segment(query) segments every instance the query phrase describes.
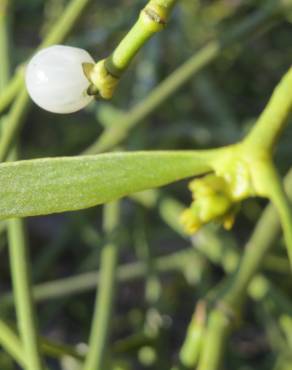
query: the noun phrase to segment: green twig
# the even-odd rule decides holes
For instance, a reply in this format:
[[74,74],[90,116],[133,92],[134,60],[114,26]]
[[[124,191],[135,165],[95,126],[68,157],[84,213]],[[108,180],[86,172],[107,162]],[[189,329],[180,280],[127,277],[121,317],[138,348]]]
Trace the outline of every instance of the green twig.
[[287,195],[282,184],[282,181],[277,172],[275,168],[272,167],[269,176],[267,180],[267,185],[270,190],[270,198],[278,212],[283,230],[287,249],[291,268],[292,268],[292,210],[290,200]]
[[0,93],[0,113],[10,105],[17,94],[21,89],[23,86],[23,72],[24,74],[23,68],[20,68],[14,75],[12,79],[9,82],[7,86],[4,91]]
[[141,48],[150,38],[155,33],[163,29],[170,13],[177,0],[169,0],[165,1],[159,0],[151,0],[141,12],[137,21],[113,52],[105,61],[105,65],[108,71],[114,76],[120,76],[133,59],[136,54]]
[[287,122],[288,117],[292,109],[292,69],[291,67],[284,76],[274,91],[272,96],[256,124],[248,136],[246,140],[251,146],[259,147],[267,151],[272,151],[279,136],[285,127]]
[[[24,225],[22,220],[17,219],[13,219],[8,222],[8,237],[10,257],[12,279],[15,298],[16,310],[22,343],[19,340],[11,330],[2,322],[0,326],[1,336],[1,343],[16,359],[16,360],[28,370],[42,370],[41,359],[39,353],[37,334],[35,323],[35,317],[31,295],[30,275],[29,274],[30,268],[26,242],[24,232]],[[10,59],[9,50],[10,48],[8,34],[8,23],[9,19],[8,8],[9,3],[5,1],[0,4],[0,49],[1,53],[0,76],[0,89],[2,92],[8,80],[10,68]],[[8,120],[4,119],[2,121],[6,125]],[[13,156],[16,157],[16,151]]]
[[215,308],[210,314],[208,320],[208,325],[205,337],[204,338],[204,344],[202,354],[199,363],[198,370],[218,370],[221,364],[223,356],[223,351],[227,341],[227,336],[230,329],[229,320],[222,312],[221,310]]
[[31,268],[29,264],[29,259],[27,247],[24,235],[24,221],[20,219],[11,219],[8,223],[8,229],[9,245],[11,269],[12,278],[15,297],[15,302],[18,321],[19,329],[25,352],[26,368],[28,370],[39,370],[43,369],[42,361],[40,357],[40,351],[35,319],[36,318],[32,301],[32,295],[30,281],[30,274]]
[[5,89],[9,79],[10,71],[10,67],[9,44],[9,19],[8,12],[9,0],[2,0],[0,6],[0,47],[1,53],[0,76],[0,94]]
[[206,315],[206,302],[202,301],[198,301],[195,312],[187,329],[185,339],[179,353],[180,367],[185,368],[195,368],[204,342],[205,327]]
[[76,23],[76,22],[81,15],[85,8],[90,2],[92,0],[71,0],[67,6],[64,10],[61,16],[51,28],[48,34],[38,48],[39,49],[45,48],[49,46],[53,45],[62,41],[67,37]]
[[[49,282],[42,283],[33,287],[33,297],[36,302],[41,302],[65,297],[89,291],[101,282],[100,272],[94,272],[96,271],[79,274],[75,276],[64,278]],[[192,261],[193,264],[196,259],[195,252],[192,250],[184,250],[165,256],[159,257],[154,260],[153,267],[154,271],[158,273],[164,273],[174,271],[182,271],[187,261]],[[122,265],[118,267],[116,275],[117,280],[121,283],[126,282],[144,277],[147,270],[147,265],[143,262],[135,262]],[[11,293],[2,294],[1,303],[1,307],[8,307],[13,304],[13,297]]]
[[[107,351],[107,346],[114,295],[118,255],[118,246],[115,242],[111,242],[103,248],[101,255],[100,285],[97,293],[89,343],[89,349],[85,359],[84,370],[103,369],[104,367],[105,356]],[[105,206],[104,223],[104,231],[110,236],[118,225],[119,223],[119,202],[114,202]]]
[[24,90],[22,90],[16,99],[12,106],[12,108],[6,119],[2,129],[2,134],[0,138],[0,163],[6,160],[9,152],[14,142],[21,127],[21,125],[25,117],[28,107],[29,100],[27,92]]
[[250,239],[245,248],[245,251],[240,261],[238,269],[232,278],[232,280],[228,289],[224,296],[224,301],[236,310],[240,309],[245,298],[248,286],[252,279],[259,270],[263,263],[264,257],[274,245],[275,239],[280,230],[279,226],[279,222],[277,214],[272,206],[268,206],[258,222],[254,231]]
[[115,49],[111,55],[105,59],[98,61],[95,65],[87,64],[84,65],[84,71],[88,78],[92,83],[88,91],[93,95],[96,95],[105,99],[110,99],[113,95],[120,78],[131,62],[137,53],[154,34],[162,30],[166,24],[169,15],[177,0],[150,0],[142,11],[141,11],[137,21]]
[[19,365],[24,368],[25,368],[25,361],[24,350],[19,338],[18,337],[14,332],[4,321],[0,320],[0,345],[7,353],[11,355],[12,358],[16,360]]
[[82,352],[75,348],[64,344],[53,342],[44,338],[40,338],[40,344],[42,353],[49,357],[59,359],[65,356],[65,355],[70,356],[80,361],[84,359],[84,357],[83,353],[79,353]]

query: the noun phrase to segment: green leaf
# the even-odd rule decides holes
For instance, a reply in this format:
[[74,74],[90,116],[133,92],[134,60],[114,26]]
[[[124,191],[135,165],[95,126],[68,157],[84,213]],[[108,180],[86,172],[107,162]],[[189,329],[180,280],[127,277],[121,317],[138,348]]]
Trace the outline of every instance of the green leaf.
[[81,209],[90,207],[117,199],[126,195],[147,189],[161,186],[183,178],[205,173],[211,170],[209,163],[217,152],[213,151],[135,152],[102,154],[93,156],[88,156],[53,158],[29,160],[0,164],[0,219],[12,217],[34,216]]

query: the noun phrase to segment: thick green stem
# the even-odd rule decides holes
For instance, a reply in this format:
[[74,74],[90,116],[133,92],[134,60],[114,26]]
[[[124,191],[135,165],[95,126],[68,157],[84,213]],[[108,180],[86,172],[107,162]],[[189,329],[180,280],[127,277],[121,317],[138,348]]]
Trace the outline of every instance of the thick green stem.
[[123,73],[127,68],[137,53],[154,34],[162,30],[173,7],[177,0],[151,0],[141,12],[137,21],[110,56],[98,62],[94,65],[84,65],[84,71],[91,83],[89,90],[89,94],[101,96],[104,99],[110,99],[113,95],[120,78]]
[[24,221],[20,219],[11,219],[8,223],[8,233],[10,257],[12,279],[14,291],[17,317],[18,317],[19,329],[25,352],[26,366],[26,370],[39,370],[43,369],[42,362],[40,356],[39,342],[36,327],[35,317],[36,317],[33,305],[30,277],[31,268],[29,263],[29,259],[26,241],[24,237],[25,233],[24,228]]
[[105,64],[108,71],[114,76],[120,76],[130,63],[134,57],[144,44],[156,33],[163,29],[169,15],[169,14],[177,0],[169,0],[165,1],[159,0],[151,0],[141,12],[137,22],[123,39],[110,56],[106,59]]
[[287,122],[287,119],[292,109],[292,69],[291,67],[284,76],[276,88],[266,107],[252,130],[245,141],[249,142],[254,147],[263,149],[268,151],[272,151],[279,136],[285,127]]
[[[116,279],[118,252],[118,246],[115,242],[111,242],[103,248],[101,255],[100,284],[98,289],[98,293],[96,297],[96,301],[89,342],[89,348],[83,370],[101,370],[105,368],[104,365],[105,355],[107,351],[107,345],[113,304]],[[105,206],[104,223],[104,228],[105,232],[112,236],[112,234],[119,223],[119,202],[114,202]]]

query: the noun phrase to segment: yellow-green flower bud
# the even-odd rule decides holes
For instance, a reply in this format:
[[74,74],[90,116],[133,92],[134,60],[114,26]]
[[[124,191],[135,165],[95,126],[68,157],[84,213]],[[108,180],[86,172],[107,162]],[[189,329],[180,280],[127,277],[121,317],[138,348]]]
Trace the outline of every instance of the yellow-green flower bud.
[[230,229],[234,222],[236,210],[234,206],[234,201],[230,193],[230,187],[224,178],[213,174],[211,174],[204,177],[194,180],[188,185],[192,193],[193,201],[189,209],[185,210],[182,215],[181,221],[184,226],[187,233],[192,234],[204,225],[214,220],[223,224],[226,229]]

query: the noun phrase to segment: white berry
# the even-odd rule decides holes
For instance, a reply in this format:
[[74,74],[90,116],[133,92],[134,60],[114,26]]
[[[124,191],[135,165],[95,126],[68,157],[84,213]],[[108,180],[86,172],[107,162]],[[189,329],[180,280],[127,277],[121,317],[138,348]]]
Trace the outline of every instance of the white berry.
[[75,112],[83,108],[91,102],[93,98],[86,93],[90,83],[83,72],[82,63],[94,63],[93,59],[85,50],[78,48],[60,45],[55,45],[40,51],[32,57],[28,65],[26,71],[26,84],[28,92],[33,101],[42,108],[48,111],[56,113],[70,113]]

